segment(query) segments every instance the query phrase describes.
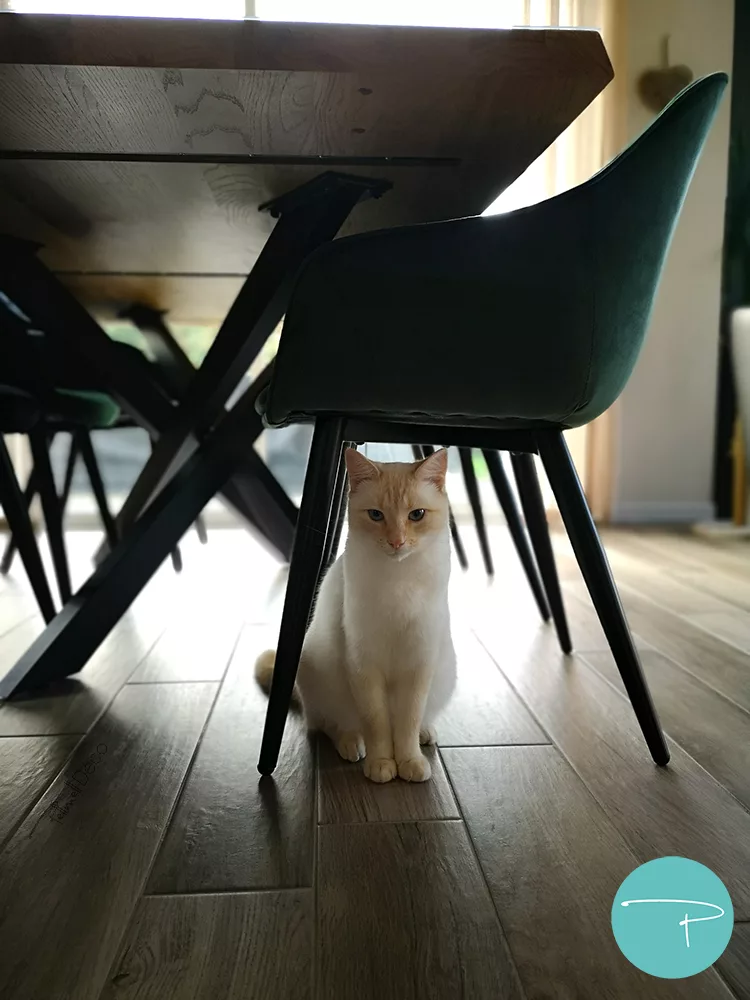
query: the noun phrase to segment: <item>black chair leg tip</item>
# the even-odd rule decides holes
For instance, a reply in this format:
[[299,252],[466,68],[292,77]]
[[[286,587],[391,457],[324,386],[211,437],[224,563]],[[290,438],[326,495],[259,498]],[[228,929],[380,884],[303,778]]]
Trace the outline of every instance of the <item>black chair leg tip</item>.
[[275,763],[271,764],[268,762],[261,759],[256,767],[261,777],[261,781],[265,778],[270,778],[270,777],[275,769],[276,765]]

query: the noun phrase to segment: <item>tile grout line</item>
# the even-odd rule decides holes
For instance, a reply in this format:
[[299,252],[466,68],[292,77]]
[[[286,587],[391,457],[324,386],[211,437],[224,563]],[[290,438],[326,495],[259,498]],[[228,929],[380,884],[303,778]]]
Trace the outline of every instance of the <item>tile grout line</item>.
[[[320,828],[341,827],[393,826],[418,825],[429,823],[465,823],[463,816],[443,817],[434,817],[425,817],[418,819],[403,819],[351,820],[344,822],[327,822],[318,824]],[[460,806],[456,803],[457,807],[460,811]]]
[[230,889],[223,889],[219,888],[168,892],[143,892],[140,899],[178,898],[191,897],[220,897],[236,895],[250,895],[263,894],[270,895],[283,892],[312,892],[312,886],[305,885],[283,886],[261,885],[263,886],[254,886],[234,887]]

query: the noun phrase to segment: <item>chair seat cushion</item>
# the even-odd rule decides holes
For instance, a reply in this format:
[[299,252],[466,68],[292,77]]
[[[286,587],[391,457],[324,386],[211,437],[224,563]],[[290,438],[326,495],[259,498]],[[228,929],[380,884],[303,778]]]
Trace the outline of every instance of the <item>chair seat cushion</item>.
[[99,391],[71,389],[56,389],[45,403],[45,416],[54,423],[65,424],[82,425],[90,429],[105,429],[115,424],[120,414],[120,408],[111,396]]
[[[593,298],[586,254],[569,246],[562,267],[560,247],[555,240],[540,240],[535,220],[507,219],[501,227],[491,218],[474,218],[374,233],[337,240],[312,254],[299,275],[286,316],[264,415],[269,426],[279,426],[329,412],[408,422],[501,428],[568,427],[589,419],[589,383]],[[556,225],[569,242],[576,243],[575,209],[561,204]]]
[[399,412],[391,410],[369,410],[353,407],[346,409],[317,409],[308,411],[296,410],[289,411],[282,420],[274,422],[269,417],[268,411],[270,388],[266,387],[259,395],[256,401],[256,410],[263,418],[265,426],[269,428],[277,428],[302,423],[312,423],[319,416],[343,416],[355,421],[380,423],[439,426],[457,428],[469,428],[507,430],[525,430],[560,429],[562,425],[557,421],[517,417],[501,417],[481,416],[474,414],[460,414],[428,413],[415,411]]

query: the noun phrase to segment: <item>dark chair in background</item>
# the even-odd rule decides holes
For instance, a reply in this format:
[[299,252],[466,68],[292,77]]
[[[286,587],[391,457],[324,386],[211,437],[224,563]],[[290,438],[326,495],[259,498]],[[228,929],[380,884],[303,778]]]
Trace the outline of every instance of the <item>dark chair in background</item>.
[[[87,387],[87,378],[68,372],[66,362],[42,331],[34,329],[25,315],[3,296],[0,300],[0,363],[5,381],[33,398],[38,410],[38,418],[26,432],[32,452],[33,468],[21,499],[27,512],[36,493],[40,496],[46,530],[61,602],[66,604],[72,592],[63,528],[63,504],[55,483],[49,451],[53,438],[60,432],[71,432],[71,447],[62,495],[67,500],[76,449],[81,450],[106,530],[112,530],[112,520],[90,437],[91,430],[112,426],[120,416],[119,406],[107,393]],[[8,572],[18,540],[13,531],[0,567],[3,572]],[[97,380],[91,375],[88,385],[95,385]]]
[[51,621],[56,612],[54,603],[38,549],[34,532],[3,435],[18,434],[30,434],[38,424],[41,414],[40,407],[32,396],[12,386],[0,385],[0,503],[10,530],[16,538],[22,561],[41,612],[46,622]]
[[264,775],[275,769],[308,619],[330,532],[336,530],[344,441],[433,442],[541,457],[574,551],[654,762],[665,766],[670,756],[603,548],[563,437],[563,430],[588,423],[614,403],[630,377],[644,339],[664,259],[693,171],[727,82],[725,74],[713,74],[687,87],[634,143],[586,183],[548,201],[504,215],[394,229],[335,241],[310,255],[297,278],[286,317],[271,384],[259,402],[269,427],[314,420],[315,427],[291,562],[259,766]]
[[[38,418],[28,432],[33,464],[23,492],[23,503],[28,512],[35,496],[39,495],[61,600],[64,605],[69,599],[72,591],[63,525],[76,465],[80,459],[84,465],[109,548],[119,540],[119,530],[111,509],[92,438],[93,431],[130,429],[136,426],[101,385],[99,375],[77,361],[73,363],[44,332],[33,328],[29,319],[4,295],[0,300],[0,358],[5,378],[32,396],[38,408]],[[123,343],[116,346],[136,364],[157,371],[159,379],[170,392],[176,391],[173,359],[163,349],[160,354],[156,346],[166,340],[155,335],[146,338],[149,348],[157,354],[153,363],[138,350]],[[60,434],[68,435],[70,440],[62,486],[58,493],[50,458],[52,441]],[[16,532],[11,532],[0,563],[0,571],[5,575],[10,571],[17,546]],[[125,318],[146,322],[153,311],[132,307],[124,313]],[[182,570],[182,559],[178,546],[171,552],[175,571]],[[202,518],[195,524],[201,541],[205,543],[206,533]]]

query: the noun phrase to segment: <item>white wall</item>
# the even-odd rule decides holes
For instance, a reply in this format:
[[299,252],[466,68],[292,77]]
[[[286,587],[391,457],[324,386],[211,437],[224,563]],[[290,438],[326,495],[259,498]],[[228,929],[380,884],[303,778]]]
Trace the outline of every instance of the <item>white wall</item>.
[[[616,444],[612,518],[616,521],[698,521],[712,518],[711,484],[716,392],[721,265],[730,111],[728,91],[694,177],[666,266],[647,341],[633,377],[620,400],[616,417]],[[616,72],[628,74],[628,134],[634,138],[653,117],[636,96],[636,80],[642,71],[659,63],[661,37],[670,34],[670,63],[687,63],[697,76],[716,70],[732,71],[733,0],[628,0],[626,67],[616,66]]]

